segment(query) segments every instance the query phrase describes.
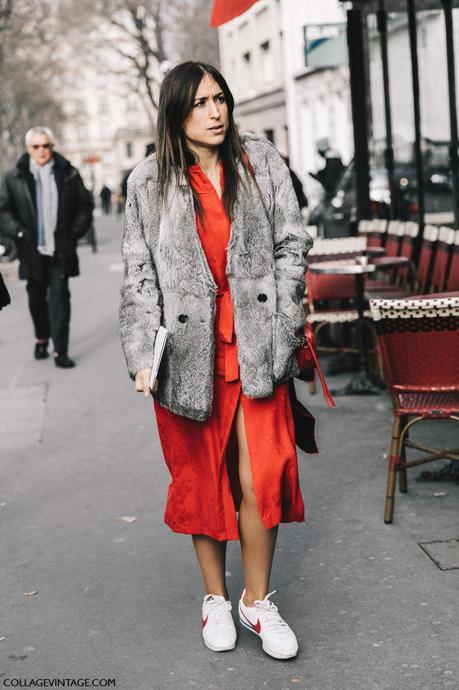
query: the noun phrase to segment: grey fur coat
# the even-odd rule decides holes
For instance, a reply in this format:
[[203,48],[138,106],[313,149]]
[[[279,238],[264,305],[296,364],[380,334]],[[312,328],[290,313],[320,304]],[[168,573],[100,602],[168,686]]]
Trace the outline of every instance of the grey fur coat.
[[[166,211],[158,199],[156,158],[154,154],[141,162],[129,177],[126,210],[126,221],[122,247],[124,278],[121,290],[120,334],[130,376],[134,378],[137,371],[151,367],[155,334],[160,324],[167,328],[169,334],[160,372],[158,391],[154,394],[159,403],[173,412],[197,420],[205,420],[211,413],[213,390],[216,287],[198,236],[191,192],[187,182],[182,179],[178,190],[172,184]],[[242,389],[247,396],[257,398],[269,396],[276,385],[298,374],[295,351],[298,347],[304,323],[303,297],[305,285],[306,255],[313,242],[304,227],[288,169],[272,144],[264,139],[248,134],[241,137],[261,193],[261,198],[252,181],[252,190],[240,190],[233,214],[226,269],[233,305]]]

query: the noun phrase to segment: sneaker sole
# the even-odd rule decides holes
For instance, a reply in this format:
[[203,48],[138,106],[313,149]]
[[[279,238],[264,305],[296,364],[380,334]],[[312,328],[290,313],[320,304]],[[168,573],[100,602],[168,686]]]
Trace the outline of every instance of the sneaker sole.
[[222,652],[234,650],[236,646],[236,642],[231,646],[223,647],[219,647],[215,646],[208,642],[203,638],[203,641],[206,647],[212,651],[217,652]]
[[[267,647],[262,640],[262,648],[264,652],[275,659],[284,660],[296,657],[299,650],[291,654],[280,654],[275,652]],[[239,620],[241,624],[248,630],[254,634],[261,639],[261,635],[252,628],[240,617]]]

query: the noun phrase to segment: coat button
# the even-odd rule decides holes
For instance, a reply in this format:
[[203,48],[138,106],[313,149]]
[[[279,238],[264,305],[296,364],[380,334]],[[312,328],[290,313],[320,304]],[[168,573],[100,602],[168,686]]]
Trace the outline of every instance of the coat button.
[[260,294],[259,294],[257,298],[259,302],[266,302],[267,300],[268,299],[266,294],[262,293]]
[[180,314],[178,317],[178,321],[181,323],[186,323],[188,319],[187,315],[183,314]]

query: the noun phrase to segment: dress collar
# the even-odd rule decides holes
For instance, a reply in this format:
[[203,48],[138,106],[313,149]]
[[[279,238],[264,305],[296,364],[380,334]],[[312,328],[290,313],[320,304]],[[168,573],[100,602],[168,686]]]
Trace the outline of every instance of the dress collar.
[[[199,164],[194,164],[188,167],[187,171],[194,190],[198,193],[217,193],[212,183]],[[220,184],[223,193],[224,175],[223,166],[221,161],[219,161],[220,171]]]

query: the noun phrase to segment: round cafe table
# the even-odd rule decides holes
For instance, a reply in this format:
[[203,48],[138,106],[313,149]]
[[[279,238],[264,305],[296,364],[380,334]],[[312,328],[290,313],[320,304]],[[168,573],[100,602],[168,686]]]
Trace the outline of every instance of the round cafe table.
[[369,258],[364,256],[352,260],[320,262],[310,264],[308,270],[318,274],[327,275],[354,275],[355,279],[356,293],[355,302],[358,315],[357,328],[359,355],[359,371],[341,391],[333,391],[333,395],[364,395],[379,394],[380,386],[370,374],[368,364],[368,351],[364,335],[365,324],[364,311],[365,307],[364,286],[365,276],[381,270],[405,267],[409,265],[409,259],[402,257],[384,257],[371,259],[371,263],[367,263]]

